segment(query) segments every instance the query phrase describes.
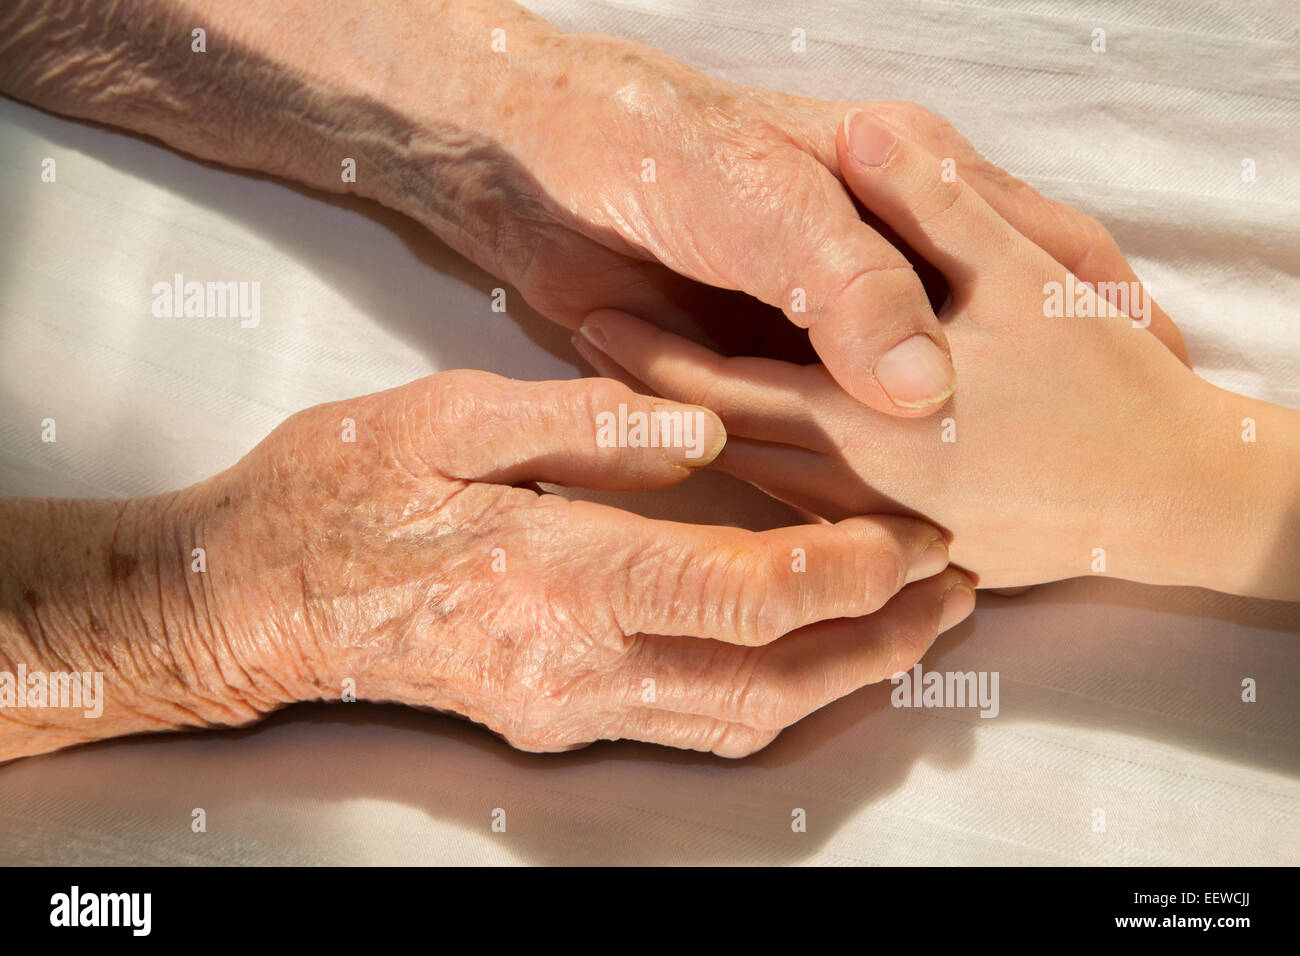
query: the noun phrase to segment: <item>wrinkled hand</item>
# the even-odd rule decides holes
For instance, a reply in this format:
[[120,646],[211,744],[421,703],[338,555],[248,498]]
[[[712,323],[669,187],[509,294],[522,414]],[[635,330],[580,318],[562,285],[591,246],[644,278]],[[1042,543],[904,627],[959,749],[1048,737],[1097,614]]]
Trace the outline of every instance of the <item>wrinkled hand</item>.
[[[551,41],[557,55],[530,62],[531,90],[518,91],[517,116],[500,135],[501,145],[526,170],[528,182],[507,192],[512,208],[481,217],[490,254],[475,256],[516,285],[538,311],[574,329],[593,308],[609,307],[632,313],[728,352],[797,358],[812,345],[830,373],[850,394],[881,412],[909,416],[928,414],[948,395],[953,383],[947,344],[920,278],[886,226],[866,223],[845,184],[835,141],[848,105],[738,87],[697,71],[654,49],[607,37],[561,35]],[[1015,227],[1084,279],[1133,275],[1113,241],[1096,221],[1045,198],[982,159],[948,123],[913,103],[882,103],[871,106],[917,144],[953,161],[962,178]],[[1183,345],[1173,324],[1157,310],[1151,329],[1182,356]],[[581,135],[556,135],[556,122],[580,123]],[[702,324],[708,336],[688,331]]]
[[1214,512],[1198,497],[1204,450],[1240,448],[1239,416],[1218,415],[1210,386],[1192,374],[1158,338],[1085,289],[1082,297],[1099,317],[1045,317],[1048,284],[1073,281],[1059,261],[1011,227],[967,182],[943,180],[940,158],[867,117],[868,127],[853,134],[875,137],[888,162],[876,167],[854,165],[846,137],[838,145],[855,194],[945,275],[953,294],[942,314],[962,388],[935,418],[900,421],[866,408],[845,394],[821,365],[801,366],[760,358],[727,358],[619,312],[594,312],[583,329],[604,351],[592,355],[600,371],[675,400],[705,403],[720,414],[732,438],[716,464],[791,503],[827,518],[880,511],[924,515],[952,533],[952,562],[977,573],[983,587],[1013,587],[1100,571],[1140,580],[1171,583],[1178,565],[1205,569],[1228,563],[1210,549],[1183,547],[1192,526],[1204,533]]
[[[484,724],[521,749],[558,750],[600,739],[629,738],[741,757],[769,743],[782,728],[841,695],[912,665],[940,631],[966,617],[974,603],[969,578],[947,566],[946,547],[934,527],[909,517],[851,518],[835,525],[793,527],[761,532],[650,520],[615,508],[538,492],[523,484],[546,481],[604,489],[655,488],[682,480],[715,455],[726,437],[712,413],[641,398],[607,379],[530,383],[461,370],[386,392],[311,409],[293,416],[234,468],[182,493],[209,561],[200,601],[219,649],[196,658],[237,661],[274,704],[301,699],[338,699],[347,686],[359,697],[449,710]],[[699,413],[698,457],[685,449],[601,447],[599,414],[627,410]]]

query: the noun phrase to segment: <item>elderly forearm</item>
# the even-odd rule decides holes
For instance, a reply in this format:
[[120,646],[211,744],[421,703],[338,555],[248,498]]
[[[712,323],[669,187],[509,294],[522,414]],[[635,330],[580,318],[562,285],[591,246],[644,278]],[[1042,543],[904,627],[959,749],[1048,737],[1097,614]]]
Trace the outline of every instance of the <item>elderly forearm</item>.
[[92,0],[17,0],[0,11],[0,91],[50,110],[138,131],[204,159],[291,178],[328,191],[358,193],[414,215],[455,247],[488,268],[496,267],[483,236],[492,232],[500,193],[520,189],[496,145],[515,113],[540,96],[527,74],[544,67],[540,51],[559,35],[543,21],[506,0],[402,0],[386,4],[382,16],[345,0],[121,0],[111,5]]
[[0,760],[53,750],[70,744],[147,731],[248,723],[278,704],[273,684],[224,652],[208,632],[203,580],[192,568],[192,543],[180,494],[128,500],[0,499],[0,524],[6,531],[0,543]]

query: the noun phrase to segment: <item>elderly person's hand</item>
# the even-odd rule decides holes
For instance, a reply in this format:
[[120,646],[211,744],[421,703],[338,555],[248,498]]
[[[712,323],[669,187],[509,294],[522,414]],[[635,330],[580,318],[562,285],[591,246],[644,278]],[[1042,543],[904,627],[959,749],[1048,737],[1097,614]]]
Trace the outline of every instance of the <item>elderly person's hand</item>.
[[295,414],[232,469],[178,493],[123,502],[0,501],[7,531],[0,555],[0,672],[104,672],[103,715],[0,706],[0,760],[96,738],[149,730],[243,724],[292,701],[358,698],[438,708],[481,722],[521,749],[559,750],[601,739],[629,738],[738,757],[760,749],[784,727],[841,695],[912,666],[939,632],[962,620],[974,606],[970,578],[947,565],[945,540],[931,525],[908,517],[867,517],[760,532],[650,520],[612,507],[532,490],[537,480],[613,490],[663,487],[683,479],[714,457],[726,439],[716,417],[703,409],[654,402],[606,379],[533,383],[462,370]]
[[[400,3],[373,10],[342,0],[131,0],[94,6],[67,0],[17,0],[0,13],[0,90],[54,110],[140,130],[199,156],[377,199],[414,217],[489,271],[514,284],[538,311],[575,329],[593,308],[616,307],[676,330],[705,325],[708,340],[728,351],[789,356],[812,345],[832,376],[854,397],[889,415],[916,416],[932,412],[955,385],[945,334],[906,255],[859,216],[836,151],[836,134],[848,105],[749,89],[708,76],[652,48],[610,37],[564,33],[506,0]],[[920,146],[947,160],[1012,225],[1084,280],[1130,269],[1098,223],[1045,199],[981,159],[950,126],[921,107],[897,102],[873,106]],[[1156,309],[1151,329],[1182,355],[1177,329]],[[854,164],[878,160],[872,141],[850,141]]]
[[[538,310],[573,328],[595,307],[617,308],[686,334],[697,323],[724,352],[784,357],[799,354],[801,342],[772,306],[802,328],[828,372],[850,395],[883,413],[912,416],[928,414],[946,397],[953,383],[945,336],[927,296],[925,263],[876,215],[864,220],[843,180],[884,157],[869,137],[847,137],[847,153],[837,157],[836,141],[849,105],[738,87],[701,73],[651,48],[608,38],[559,36],[551,41],[565,55],[527,65],[543,75],[502,134],[501,147],[530,174],[517,197],[532,214],[493,219],[508,224],[507,241],[487,229],[496,246],[487,266],[512,280]],[[916,103],[877,103],[872,106],[912,141],[941,157],[1013,225],[1082,279],[1137,279],[1106,230],[1096,220],[1049,200],[983,159],[951,125]],[[1178,329],[1153,302],[1149,328],[1182,359],[1186,353]],[[579,117],[587,136],[557,136],[542,116]],[[651,162],[654,178],[648,183],[636,172]],[[931,296],[941,296],[942,279],[927,284]]]
[[979,574],[982,586],[1011,587],[1097,572],[1150,583],[1193,584],[1236,593],[1298,599],[1300,414],[1217,389],[1195,375],[1135,320],[1099,298],[1042,249],[1007,223],[968,183],[942,180],[940,159],[869,116],[860,115],[888,161],[849,177],[855,192],[924,257],[942,270],[953,292],[942,316],[963,386],[941,417],[901,422],[865,408],[845,394],[821,365],[802,366],[761,358],[726,358],[623,313],[595,312],[583,329],[604,351],[589,353],[598,370],[675,400],[706,403],[720,414],[731,436],[718,466],[827,519],[871,511],[924,515],[952,533],[952,561]]

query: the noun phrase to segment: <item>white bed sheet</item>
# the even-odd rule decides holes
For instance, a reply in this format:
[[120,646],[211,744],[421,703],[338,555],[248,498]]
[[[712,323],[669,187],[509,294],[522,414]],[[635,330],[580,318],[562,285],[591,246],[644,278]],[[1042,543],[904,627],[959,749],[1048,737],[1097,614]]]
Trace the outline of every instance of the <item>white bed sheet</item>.
[[[984,596],[974,618],[943,637],[925,659],[927,669],[1000,671],[1001,715],[988,721],[967,710],[895,710],[881,684],[812,715],[755,758],[738,763],[635,744],[606,744],[563,756],[523,755],[456,719],[364,704],[294,708],[249,731],[128,739],[0,767],[0,862],[91,863],[1298,863],[1300,854],[1300,606],[1092,579],[1049,585],[1015,601]],[[294,409],[392,386],[433,370],[471,366],[532,379],[576,374],[566,334],[519,307],[502,316],[486,308],[494,282],[406,220],[370,204],[327,198],[198,163],[141,139],[0,102],[0,494],[127,496],[180,486],[228,466]],[[959,2],[629,0],[532,0],[529,5],[566,27],[638,38],[728,79],[820,97],[919,100],[947,116],[992,159],[1043,190],[1102,217],[1186,335],[1197,370],[1221,386],[1299,407],[1300,20],[1294,2]],[[262,324],[250,331],[230,320],[168,321],[150,315],[151,283],[175,274],[262,277]],[[625,498],[646,512],[721,523],[778,524],[782,511],[721,475],[705,475],[670,493]],[[58,444],[38,441],[42,418],[58,420]],[[58,160],[57,184],[39,182],[41,158]],[[1242,678],[1258,679],[1258,702],[1240,701]],[[191,833],[192,808],[207,810],[208,832]],[[790,51],[793,28],[807,31],[807,53]],[[507,832],[491,832],[493,809],[507,809]],[[807,833],[791,832],[793,809],[807,811]],[[1108,34],[1105,54],[1090,49],[1096,27]],[[1257,180],[1242,182],[1242,159],[1254,159]]]

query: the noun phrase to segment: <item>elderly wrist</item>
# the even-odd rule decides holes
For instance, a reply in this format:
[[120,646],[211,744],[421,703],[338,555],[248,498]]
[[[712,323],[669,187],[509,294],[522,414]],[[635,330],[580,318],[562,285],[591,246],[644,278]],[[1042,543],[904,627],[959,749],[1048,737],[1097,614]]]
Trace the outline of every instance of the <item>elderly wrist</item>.
[[212,619],[208,583],[209,557],[203,545],[192,496],[180,492],[110,503],[115,513],[109,541],[100,547],[107,557],[103,576],[91,563],[87,579],[93,583],[85,602],[105,609],[102,626],[96,627],[92,616],[83,638],[89,655],[105,662],[123,707],[160,727],[236,726],[247,724],[284,702],[264,681],[255,680],[262,667],[228,647],[221,627]]
[[313,596],[307,593],[298,544],[302,531],[285,517],[292,509],[285,501],[267,501],[261,494],[251,493],[237,468],[177,493],[159,524],[169,559],[162,565],[163,586],[190,621],[186,636],[190,664],[182,670],[194,693],[238,714],[259,715],[294,702],[338,698],[337,681],[320,641],[320,613]]
[[9,533],[3,543],[3,590],[0,599],[0,665],[16,695],[6,703],[4,732],[0,737],[0,759],[47,750],[73,743],[153,730],[246,723],[263,712],[258,699],[204,679],[197,666],[206,646],[201,620],[190,605],[167,534],[171,496],[125,500],[15,500],[2,503]]
[[[394,55],[408,64],[393,74],[401,77],[402,90],[387,101],[391,112],[380,110],[384,133],[367,141],[373,151],[367,181],[359,166],[354,191],[414,218],[471,261],[498,277],[514,280],[530,261],[541,225],[557,217],[556,207],[535,176],[540,160],[533,140],[538,129],[553,137],[557,121],[565,114],[559,87],[567,82],[572,38],[533,15],[519,10],[505,17],[490,9],[460,12],[473,22],[456,22],[457,42],[440,60],[433,61],[417,46],[406,44]],[[441,95],[429,97],[429,89],[438,89]]]

